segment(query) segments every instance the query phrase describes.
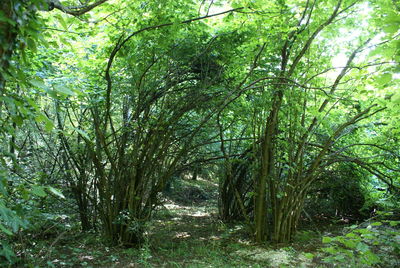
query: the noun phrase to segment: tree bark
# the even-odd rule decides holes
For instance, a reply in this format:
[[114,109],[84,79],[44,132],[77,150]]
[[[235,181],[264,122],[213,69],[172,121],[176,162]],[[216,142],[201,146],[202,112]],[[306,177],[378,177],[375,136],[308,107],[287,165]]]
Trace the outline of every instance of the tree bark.
[[[17,28],[15,20],[15,13],[13,9],[13,1],[9,0],[4,0],[0,6],[0,10],[5,17],[5,21],[0,19],[0,96],[3,96],[5,93],[6,79],[6,75],[8,71],[10,65],[10,61],[16,44],[17,32]],[[0,116],[1,114],[2,102],[0,102]]]

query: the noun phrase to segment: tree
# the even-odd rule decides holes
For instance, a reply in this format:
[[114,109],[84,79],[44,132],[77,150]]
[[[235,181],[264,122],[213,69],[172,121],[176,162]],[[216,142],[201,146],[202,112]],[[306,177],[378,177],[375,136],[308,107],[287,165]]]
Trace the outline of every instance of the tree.
[[[350,93],[353,89],[367,86],[356,79],[361,79],[372,70],[367,67],[385,65],[385,63],[369,61],[360,55],[371,47],[371,39],[381,29],[367,30],[359,33],[359,40],[351,39],[349,47],[340,47],[347,55],[347,60],[338,67],[338,72],[332,72],[331,57],[340,48],[336,40],[340,40],[339,33],[341,29],[352,29],[356,26],[362,30],[364,26],[350,14],[354,9],[366,4],[362,2],[334,1],[315,2],[311,1],[297,2],[283,2],[276,3],[265,1],[264,6],[270,5],[268,9],[269,14],[280,13],[282,18],[286,16],[287,28],[271,21],[261,23],[269,26],[269,40],[276,40],[274,44],[267,47],[262,55],[258,75],[253,75],[251,86],[260,88],[266,99],[263,110],[258,112],[264,119],[262,131],[256,136],[257,146],[255,155],[259,155],[259,166],[253,173],[256,178],[255,190],[254,224],[256,242],[261,242],[269,239],[277,243],[284,243],[290,241],[295,231],[307,193],[322,170],[338,162],[351,162],[367,170],[384,181],[388,179],[384,172],[378,172],[378,165],[365,162],[363,156],[356,153],[356,148],[364,146],[379,147],[374,144],[366,144],[352,143],[343,137],[362,127],[358,123],[362,121],[368,121],[370,117],[386,109],[383,105],[377,108],[377,104],[365,102],[357,104],[356,95]],[[345,107],[353,106],[353,112],[345,116],[341,113]],[[392,36],[384,43],[393,41]],[[380,147],[384,151],[388,152],[388,148]],[[334,43],[338,48],[329,46]],[[355,149],[350,152],[349,148]]]

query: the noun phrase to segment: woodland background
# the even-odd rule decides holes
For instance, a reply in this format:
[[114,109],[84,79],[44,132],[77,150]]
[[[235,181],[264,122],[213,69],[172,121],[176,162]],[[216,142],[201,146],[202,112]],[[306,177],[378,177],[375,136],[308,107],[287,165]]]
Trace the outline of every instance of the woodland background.
[[399,211],[400,55],[400,2],[396,0],[214,0],[136,1],[104,0],[96,1],[2,0],[0,9],[0,264],[7,266],[101,266],[232,267],[330,266],[334,263],[350,267],[397,267],[400,254]]

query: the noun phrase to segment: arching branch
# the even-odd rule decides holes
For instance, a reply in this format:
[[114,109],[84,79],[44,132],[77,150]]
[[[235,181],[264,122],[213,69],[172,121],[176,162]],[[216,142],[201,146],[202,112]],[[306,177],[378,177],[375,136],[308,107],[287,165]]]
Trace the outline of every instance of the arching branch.
[[84,14],[90,11],[100,5],[108,1],[109,0],[100,0],[88,5],[70,6],[66,6],[62,4],[59,0],[48,0],[48,6],[50,11],[54,9],[56,9],[60,10],[65,13],[75,16],[79,16]]
[[[117,54],[128,41],[135,36],[143,32],[162,28],[174,25],[176,23],[170,22],[162,24],[150,26],[140,29],[134,32],[127,36],[121,35],[118,40],[111,53],[109,57],[104,76],[107,83],[106,98],[106,117],[108,119],[111,106],[111,99],[112,81],[110,73],[111,68],[115,58]],[[177,24],[189,24],[193,22],[221,15],[238,11],[243,9],[243,7],[232,9],[218,13],[208,15],[186,20],[182,21]]]

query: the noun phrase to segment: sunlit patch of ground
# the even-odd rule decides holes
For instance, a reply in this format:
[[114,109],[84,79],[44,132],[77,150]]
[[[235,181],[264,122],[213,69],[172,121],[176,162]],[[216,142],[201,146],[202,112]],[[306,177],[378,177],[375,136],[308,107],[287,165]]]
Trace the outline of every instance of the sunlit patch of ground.
[[292,248],[272,249],[254,245],[250,238],[245,235],[247,231],[244,226],[239,224],[227,225],[221,222],[203,207],[189,206],[184,206],[173,204],[167,204],[164,208],[169,208],[168,213],[160,214],[163,218],[154,221],[150,231],[149,241],[155,253],[154,256],[159,260],[153,262],[154,267],[265,267],[312,267],[311,259],[306,258],[303,254],[299,254]]
[[149,242],[152,246],[153,258],[152,265],[155,267],[312,267],[312,260],[290,247],[288,248],[274,249],[255,245],[252,241],[248,231],[243,224],[225,224],[218,219],[215,204],[211,205],[206,202],[200,202],[189,205],[169,200],[156,214],[155,219],[151,225],[149,235]]
[[266,263],[270,267],[311,267],[312,263],[310,259],[308,259],[301,254],[297,256],[295,251],[288,249],[284,249],[286,248],[275,250],[263,248],[253,247],[254,248],[244,249],[238,250],[232,253],[232,255],[237,255],[250,260],[260,263]]

